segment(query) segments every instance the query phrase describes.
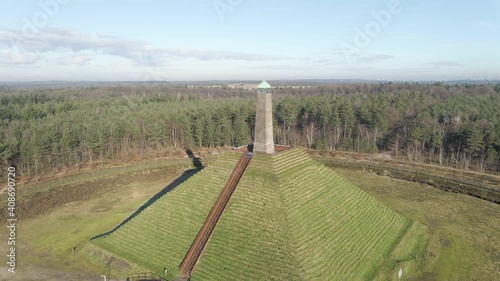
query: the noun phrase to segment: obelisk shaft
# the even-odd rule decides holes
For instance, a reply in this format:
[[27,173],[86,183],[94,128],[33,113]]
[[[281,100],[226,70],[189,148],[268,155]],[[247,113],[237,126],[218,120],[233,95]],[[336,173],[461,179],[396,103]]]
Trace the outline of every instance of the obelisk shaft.
[[255,122],[255,134],[253,152],[261,152],[269,154],[274,153],[273,129],[272,108],[272,97],[270,91],[267,93],[258,93],[257,96],[256,119]]

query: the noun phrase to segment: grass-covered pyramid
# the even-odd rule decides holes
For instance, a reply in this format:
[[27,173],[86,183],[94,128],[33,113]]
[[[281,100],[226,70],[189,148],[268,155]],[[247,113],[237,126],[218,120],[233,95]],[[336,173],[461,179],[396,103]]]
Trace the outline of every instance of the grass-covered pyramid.
[[[308,154],[300,149],[293,149],[273,155],[256,154],[250,163],[206,247],[192,275],[193,280],[397,280],[396,275],[402,265],[406,272],[414,270],[423,247],[424,227],[400,215],[344,179],[331,170],[311,159]],[[108,235],[93,240],[93,243],[121,257],[158,273],[162,273],[164,265],[173,270],[178,267],[242,153],[226,152],[216,163],[212,164],[163,196],[132,219]]]

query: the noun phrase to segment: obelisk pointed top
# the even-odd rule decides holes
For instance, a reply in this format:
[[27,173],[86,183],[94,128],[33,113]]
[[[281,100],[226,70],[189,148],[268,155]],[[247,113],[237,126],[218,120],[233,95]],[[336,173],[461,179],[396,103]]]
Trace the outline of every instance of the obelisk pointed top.
[[268,82],[264,80],[264,82],[263,80],[257,88],[260,89],[269,89],[273,87],[268,83]]

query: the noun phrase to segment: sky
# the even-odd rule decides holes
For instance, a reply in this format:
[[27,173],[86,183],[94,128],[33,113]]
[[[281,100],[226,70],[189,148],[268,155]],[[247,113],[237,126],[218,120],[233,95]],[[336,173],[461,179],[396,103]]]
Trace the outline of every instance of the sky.
[[0,5],[0,81],[37,81],[56,80],[79,81],[153,81],[300,79],[373,79],[407,81],[476,79],[495,80],[500,78],[500,1],[496,0],[308,0],[199,0],[157,1],[31,0],[1,0]]

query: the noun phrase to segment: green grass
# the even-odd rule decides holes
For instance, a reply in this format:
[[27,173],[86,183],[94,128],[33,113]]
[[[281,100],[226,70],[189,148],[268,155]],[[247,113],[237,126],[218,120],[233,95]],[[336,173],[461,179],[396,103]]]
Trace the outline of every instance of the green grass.
[[175,275],[179,265],[194,239],[228,178],[240,155],[235,153],[226,153],[218,161],[194,175],[146,208],[135,217],[110,234],[90,241],[91,243],[158,274],[162,274],[165,266],[170,269],[170,275]]
[[[25,183],[21,183],[18,185],[22,188],[29,188],[31,192],[36,192],[45,191],[56,186],[71,185],[87,181],[90,179],[94,181],[97,180],[109,178],[113,176],[117,176],[140,172],[141,171],[149,171],[157,169],[162,169],[167,167],[172,168],[183,168],[192,166],[192,159],[185,158],[187,159],[177,159],[161,160],[139,163],[127,164],[114,167],[107,167],[90,170],[86,169],[79,172],[74,172],[67,175],[61,175],[51,178],[42,178],[42,182],[36,182],[35,180]],[[203,163],[207,164],[214,159],[211,158],[203,159]]]
[[[375,266],[374,270],[367,270],[367,276],[374,276],[374,280],[397,280],[396,274],[402,264],[404,271],[403,280],[465,280],[500,280],[500,206],[465,195],[446,192],[429,186],[395,179],[357,170],[336,168],[334,173],[341,174],[340,182],[349,181],[392,209],[417,222],[410,225],[406,235],[402,235],[400,240],[394,239],[389,246],[395,249]],[[130,166],[131,172],[118,176],[114,174],[97,179],[90,175],[81,179],[89,184],[106,186],[97,197],[65,204],[35,218],[22,220],[18,226],[18,269],[15,275],[0,273],[0,280],[26,281],[33,280],[97,280],[108,271],[107,262],[112,259],[111,277],[123,280],[132,273],[150,270],[88,242],[91,237],[114,228],[181,173],[183,169],[175,170],[176,162],[171,162],[154,171],[133,172],[143,170],[143,164]],[[270,167],[263,164],[265,158],[257,157],[251,161],[255,164],[252,171],[255,181],[273,191],[258,191],[263,188],[250,183],[250,189],[255,189],[260,195],[249,192],[243,193],[239,185],[229,206],[246,205],[239,202],[244,195],[254,196],[252,200],[259,203],[244,211],[231,207],[224,213],[222,220],[235,221],[229,217],[230,212],[249,214],[241,220],[263,222],[257,229],[266,235],[268,242],[250,240],[263,234],[248,230],[249,226],[242,224],[226,225],[225,229],[243,227],[240,234],[250,244],[263,248],[262,252],[270,258],[273,266],[282,264],[284,272],[270,273],[277,279],[293,280],[302,279],[301,273],[304,269],[299,262],[292,243],[288,241],[282,245],[284,235],[287,240],[290,235],[288,214],[282,220],[284,201],[283,192],[279,193],[280,202],[272,204],[274,211],[269,211],[269,202],[276,198],[275,191],[282,191],[277,173],[273,175],[277,161]],[[225,240],[213,236],[194,273],[198,280],[207,280],[201,276],[202,269],[221,280],[229,280],[216,269],[203,265],[207,258],[214,259],[212,251],[226,255],[218,258],[225,260],[229,254],[231,263],[214,262],[227,274],[234,270],[234,264],[241,266],[240,271],[251,271],[256,280],[269,278],[261,278],[254,260],[259,257],[255,248],[245,246],[236,250],[229,248],[230,239],[220,247],[210,246],[214,239]],[[280,163],[298,171],[310,164],[302,163],[300,167],[288,160]],[[58,185],[59,180],[44,183],[47,189],[33,185],[33,190],[47,190]],[[275,223],[267,216],[272,216],[284,233],[275,232],[275,227],[269,230],[264,226]],[[238,263],[237,256],[244,252],[247,258],[246,263]],[[7,243],[0,243],[0,250],[6,252]],[[170,272],[178,267],[178,263],[168,267]],[[260,218],[251,217],[257,208]],[[6,237],[6,229],[0,229],[0,234]],[[81,187],[69,184],[66,189]],[[296,151],[294,158],[304,156]],[[260,262],[259,268],[270,268]],[[73,254],[71,248],[77,246],[77,252]],[[221,220],[216,231],[223,225]],[[26,188],[24,194],[32,192]],[[19,203],[24,204],[21,195]],[[309,195],[308,200],[316,200]],[[292,175],[297,172],[288,171]]]
[[[500,280],[500,210],[500,206],[495,204],[466,195],[447,192],[425,185],[390,178],[352,169],[336,169],[340,173],[358,186],[395,210],[427,226],[428,232],[424,233],[410,229],[417,236],[423,237],[422,241],[427,241],[427,247],[420,242],[414,244],[415,249],[425,248],[424,255],[417,256],[415,260],[419,263],[417,276],[411,276],[406,280]],[[395,255],[406,264],[407,258],[396,247]],[[385,274],[391,278],[381,278],[375,280],[397,280],[393,276]]]
[[265,156],[255,155],[236,189],[199,262],[194,272],[192,280],[298,280],[298,263],[291,254],[292,248],[288,240],[287,229],[288,225],[286,215],[285,207],[281,200],[277,178]]
[[314,161],[299,148],[272,156],[255,155],[243,177],[193,273],[193,280],[369,280],[379,276],[393,276],[399,269],[397,262],[404,258],[405,273],[411,275],[419,263],[411,255],[420,255],[424,248],[415,246],[424,244],[422,233],[426,230],[422,225],[400,215],[331,170]]
[[[126,218],[145,202],[178,176],[190,166],[180,169],[167,163],[159,169],[143,172],[133,171],[129,174],[124,176],[113,176],[98,180],[88,177],[83,179],[87,185],[100,185],[104,187],[96,196],[88,199],[63,204],[42,215],[18,221],[16,251],[18,256],[15,275],[5,276],[0,272],[0,280],[24,281],[37,280],[100,280],[100,276],[108,272],[107,262],[111,259],[115,260],[111,267],[111,275],[114,279],[119,276],[124,280],[130,272],[144,271],[144,269],[127,261],[117,260],[110,253],[105,254],[101,249],[91,249],[88,243],[89,239],[99,233],[103,233],[114,227]],[[63,185],[64,189],[81,188],[81,182],[75,182],[75,185]],[[6,252],[7,243],[0,243],[0,250]],[[0,229],[0,234],[6,238],[6,229]],[[47,190],[58,186],[56,180]],[[32,190],[23,190],[24,194],[31,194]],[[33,189],[38,189],[38,185],[33,185]],[[139,171],[143,166],[136,165]],[[25,204],[21,198],[19,204]],[[76,253],[71,251],[76,246]]]

